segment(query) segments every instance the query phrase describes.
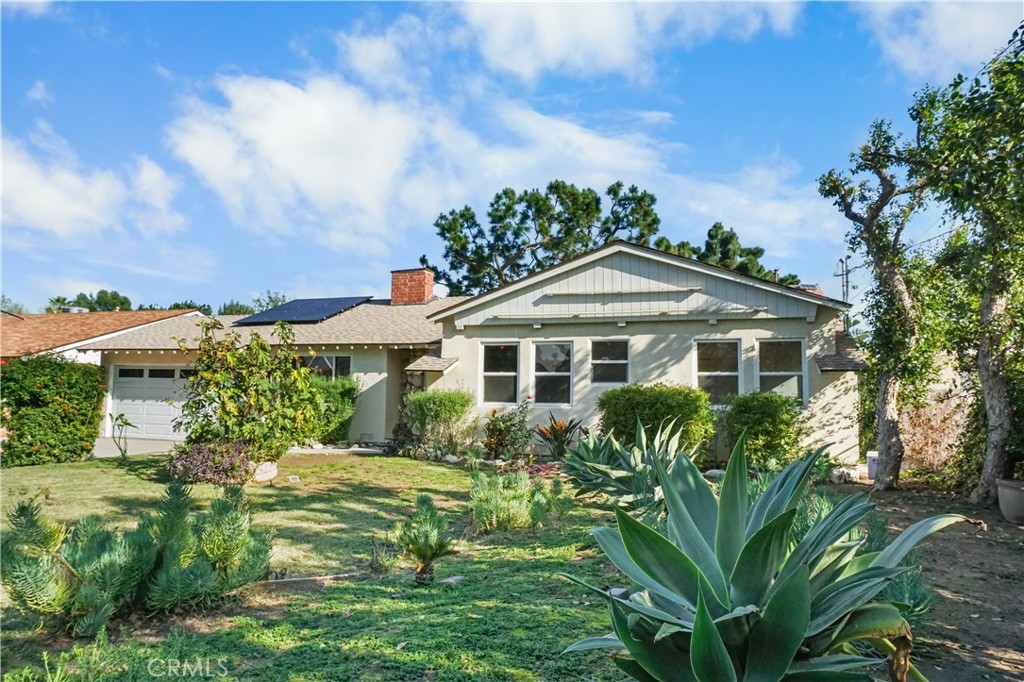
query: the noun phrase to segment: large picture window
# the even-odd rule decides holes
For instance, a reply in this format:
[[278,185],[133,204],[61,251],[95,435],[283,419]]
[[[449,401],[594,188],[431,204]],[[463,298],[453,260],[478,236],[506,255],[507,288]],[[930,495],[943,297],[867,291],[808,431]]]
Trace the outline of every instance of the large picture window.
[[483,403],[518,403],[519,384],[518,380],[519,352],[518,344],[485,344],[483,348]]
[[738,341],[697,341],[697,386],[710,394],[712,405],[725,405],[728,396],[740,394],[739,354],[740,345]]
[[317,355],[315,356],[304,356],[300,358],[302,366],[308,367],[312,373],[327,378],[334,379],[351,374],[351,356],[339,356]]
[[760,341],[758,361],[759,367],[759,387],[762,392],[771,391],[803,401],[804,395],[803,389],[804,355],[802,342],[798,340],[786,340],[784,341]]
[[593,383],[629,383],[629,343],[625,340],[620,341],[592,341],[591,346],[591,379]]
[[567,341],[562,343],[535,343],[534,348],[535,403],[540,404],[569,404],[572,400],[572,359],[573,345]]

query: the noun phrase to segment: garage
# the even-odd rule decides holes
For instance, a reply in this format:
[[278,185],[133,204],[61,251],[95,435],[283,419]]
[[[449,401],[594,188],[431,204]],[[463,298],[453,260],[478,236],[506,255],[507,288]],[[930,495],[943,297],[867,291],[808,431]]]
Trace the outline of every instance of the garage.
[[128,437],[173,440],[182,440],[185,434],[174,431],[173,421],[180,416],[184,397],[185,377],[193,370],[183,367],[167,367],[121,366],[115,368],[112,395],[113,415],[123,414],[134,427],[126,430]]

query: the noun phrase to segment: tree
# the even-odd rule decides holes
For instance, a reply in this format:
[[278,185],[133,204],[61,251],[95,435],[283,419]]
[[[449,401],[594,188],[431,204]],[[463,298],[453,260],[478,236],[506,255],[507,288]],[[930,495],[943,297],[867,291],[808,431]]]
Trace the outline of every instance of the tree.
[[110,290],[100,289],[96,294],[80,292],[70,303],[71,306],[85,308],[91,312],[102,311],[114,311],[119,310],[126,311],[130,311],[132,307],[130,299],[115,290]]
[[212,307],[208,304],[200,304],[190,299],[184,301],[172,303],[168,308],[168,310],[181,310],[194,309],[199,311],[206,315],[212,315]]
[[869,346],[879,381],[875,411],[879,453],[874,490],[888,490],[897,487],[904,449],[899,430],[900,403],[906,391],[920,385],[932,367],[926,346],[920,343],[919,311],[911,285],[907,278],[907,250],[902,238],[907,223],[924,199],[924,189],[921,183],[901,183],[896,176],[907,150],[887,121],[875,121],[871,127],[868,142],[850,157],[852,168],[849,173],[830,171],[819,179],[819,193],[831,199],[852,225],[847,237],[851,249],[865,253],[872,267],[873,283],[866,316],[873,328]]
[[918,125],[918,145],[910,154],[911,174],[946,204],[951,217],[968,222],[970,230],[955,236],[946,252],[965,276],[967,287],[977,303],[973,317],[960,332],[976,342],[970,351],[975,361],[988,427],[981,480],[970,496],[976,504],[993,504],[997,497],[996,478],[1011,478],[1014,464],[1008,446],[1014,427],[1024,408],[1013,405],[1006,375],[1008,356],[1024,347],[1024,284],[1020,275],[1024,270],[1024,106],[1024,21],[1014,33],[1009,45],[970,82],[960,74],[947,88],[923,90],[910,113]]
[[265,293],[254,297],[252,306],[255,312],[262,312],[286,303],[289,299],[284,292],[274,291],[267,289]]
[[[743,247],[734,229],[727,229],[719,222],[715,222],[708,231],[703,249],[684,240],[674,244],[665,236],[658,237],[654,243],[655,248],[698,260],[698,261],[730,269],[743,274],[771,281],[776,281],[776,271],[767,270],[760,262],[766,251],[760,247]],[[795,286],[801,282],[796,274],[788,274],[777,278],[780,284]]]
[[0,294],[0,308],[4,311],[18,315],[26,314],[28,311],[25,306],[11,299],[5,294]]
[[255,313],[254,308],[250,305],[232,299],[224,303],[222,303],[217,312],[217,315],[251,315]]
[[496,194],[488,209],[488,227],[482,226],[469,206],[440,215],[433,225],[445,243],[446,269],[431,264],[425,255],[420,260],[421,264],[432,269],[438,282],[446,285],[452,295],[475,294],[495,288],[571,258],[615,239],[647,245],[658,230],[661,221],[654,210],[656,197],[633,186],[625,190],[622,182],[615,182],[605,192],[610,202],[607,213],[603,212],[601,198],[596,191],[557,180],[550,183],[544,191],[534,189],[517,193],[509,187]]

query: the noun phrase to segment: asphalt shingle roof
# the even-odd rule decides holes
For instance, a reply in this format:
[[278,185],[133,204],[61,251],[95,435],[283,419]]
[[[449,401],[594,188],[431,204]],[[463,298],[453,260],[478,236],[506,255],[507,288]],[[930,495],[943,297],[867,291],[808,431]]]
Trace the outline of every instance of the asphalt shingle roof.
[[[15,357],[47,351],[145,325],[172,320],[194,320],[195,316],[181,318],[190,310],[158,310],[154,311],[121,311],[78,313],[4,315],[0,324],[0,354],[4,357]],[[145,328],[136,331],[144,332]]]
[[863,371],[868,369],[867,355],[858,347],[850,332],[838,332],[835,337],[836,354],[815,356],[815,363],[820,371]]

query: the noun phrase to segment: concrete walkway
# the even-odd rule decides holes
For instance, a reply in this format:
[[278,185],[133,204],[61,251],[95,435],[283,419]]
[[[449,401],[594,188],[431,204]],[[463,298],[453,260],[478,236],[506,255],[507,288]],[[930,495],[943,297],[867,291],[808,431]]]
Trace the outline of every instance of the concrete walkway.
[[[171,451],[177,441],[151,439],[129,438],[127,442],[127,455],[133,455],[167,453]],[[380,454],[381,450],[376,448],[362,447],[333,448],[325,446],[320,448],[296,447],[289,449],[289,454]],[[121,456],[113,438],[99,438],[96,442],[93,454],[93,458],[105,458]]]

